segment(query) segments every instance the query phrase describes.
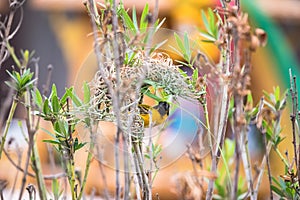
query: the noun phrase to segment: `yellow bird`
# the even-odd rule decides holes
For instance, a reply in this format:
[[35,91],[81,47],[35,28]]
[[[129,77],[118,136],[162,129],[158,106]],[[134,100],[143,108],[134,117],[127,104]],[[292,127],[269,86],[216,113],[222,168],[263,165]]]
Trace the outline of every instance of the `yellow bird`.
[[169,115],[169,110],[170,106],[169,103],[162,101],[164,102],[159,102],[159,104],[152,107],[148,105],[144,104],[139,104],[140,114],[140,115],[144,122],[144,127],[147,128],[148,128],[150,124],[150,119],[151,121],[151,125],[152,127],[163,123],[167,118]]

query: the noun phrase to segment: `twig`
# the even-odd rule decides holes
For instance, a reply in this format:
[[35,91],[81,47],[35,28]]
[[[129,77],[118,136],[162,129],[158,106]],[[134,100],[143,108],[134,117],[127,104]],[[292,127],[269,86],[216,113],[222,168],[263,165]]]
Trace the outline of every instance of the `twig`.
[[45,85],[43,85],[43,94],[44,96],[48,95],[51,81],[52,77],[53,70],[53,66],[52,65],[48,65],[47,68],[48,71]]
[[[89,124],[90,136],[90,144],[88,152],[88,155],[86,159],[86,165],[85,169],[84,176],[82,184],[80,188],[80,192],[78,196],[78,199],[81,199],[83,195],[84,190],[87,180],[87,178],[91,163],[93,156],[92,152],[94,148],[95,144],[95,132],[92,128],[92,124],[93,123]],[[95,129],[97,130],[97,124]]]
[[0,199],[3,200],[5,199],[3,193],[3,192],[7,186],[8,182],[9,181],[4,180],[0,180]]
[[[194,180],[200,189],[201,193],[204,191],[203,185],[200,182],[198,176],[199,178],[198,170],[197,172],[196,165],[196,160],[194,152],[192,152],[191,147],[189,144],[187,147],[187,152],[190,159],[192,163],[193,171],[195,175],[194,176]],[[203,177],[202,175],[201,177]]]
[[267,143],[266,132],[264,131],[262,132],[263,136],[263,144],[265,148],[265,155],[267,167],[268,175],[269,185],[270,195],[270,199],[273,200],[273,195],[271,185],[272,187],[272,178],[270,166],[269,156],[269,152],[267,152]]
[[5,51],[6,45],[4,44],[8,42],[8,38],[11,28],[11,27],[13,20],[15,12],[15,10],[11,10],[13,11],[10,11],[8,18],[8,20],[5,32],[3,36],[3,40],[0,51],[0,70],[2,65],[2,64],[8,56],[5,56]]
[[240,154],[241,154],[240,150],[239,137],[237,133],[236,133],[234,128],[232,129],[235,140],[235,166],[233,182],[233,187],[231,195],[231,199],[237,199],[238,186],[240,166]]
[[0,126],[2,129],[3,125],[5,116],[7,112],[8,111],[11,104],[14,91],[13,88],[9,87],[9,90],[2,105],[0,105],[1,106],[0,121]]
[[[292,131],[293,139],[292,144],[293,142],[294,156],[294,160],[298,173],[298,183],[300,186],[300,157],[299,153],[297,153],[297,147],[299,152],[300,150],[300,142],[298,148],[297,146],[296,135],[297,137],[296,130],[296,122],[298,114],[298,98],[296,82],[296,76],[293,76],[292,73],[291,69],[289,69],[290,81],[290,86],[291,84],[290,91],[290,92],[292,100],[292,113],[290,114],[290,118],[292,125]],[[299,155],[299,157],[297,156]]]
[[[229,89],[229,87],[228,83],[224,82],[224,84],[222,88],[221,89],[222,93],[221,95],[221,99],[220,118],[219,116],[217,135],[216,146],[213,153],[212,162],[211,173],[215,174],[217,169],[218,161],[220,156],[220,152],[224,142],[225,138],[225,134],[228,117],[228,111],[230,96],[228,93]],[[225,59],[222,63],[222,71],[225,76],[228,76],[230,73],[229,69],[230,69],[230,38],[229,34],[226,38],[226,49],[222,49],[221,56],[222,56],[221,60]],[[212,199],[213,192],[214,188],[214,180],[210,178],[207,191],[206,200],[208,200]]]
[[34,143],[34,135],[35,131],[33,129],[32,131],[31,125],[28,119],[26,119],[26,123],[27,127],[29,140],[27,154],[26,158],[25,167],[23,175],[21,187],[19,196],[19,200],[23,199],[22,198],[22,197],[26,182],[26,178],[28,174],[28,170],[30,159],[31,154]]
[[137,161],[138,166],[140,170],[142,179],[143,187],[142,186],[143,192],[143,199],[148,200],[149,200],[153,197],[150,196],[150,188],[149,181],[144,168],[144,163],[143,159],[142,150],[137,141],[133,143],[133,148],[136,155]]
[[18,101],[15,96],[13,99],[13,100],[10,110],[9,115],[7,119],[3,135],[2,136],[0,150],[0,159],[1,159],[3,148],[4,150],[4,147],[7,135],[11,122],[17,106],[18,105]]
[[[64,173],[57,173],[59,174],[48,175],[44,175],[44,179],[47,180],[51,180],[55,179],[62,178],[66,177],[66,174]],[[13,166],[18,170],[24,173],[24,169],[22,169],[19,165],[14,162],[6,150],[4,149],[3,151],[6,156]],[[27,175],[31,177],[35,178],[35,175],[30,172],[28,172]]]
[[[135,156],[132,152],[133,151],[128,151],[130,160],[131,162],[131,166],[133,173],[133,178],[135,186],[136,198],[139,200],[141,200],[140,187],[142,184],[141,178],[140,176],[141,174],[138,167],[137,166],[137,160]],[[132,142],[134,140],[130,139],[128,143],[128,149],[133,149]]]
[[34,185],[30,184],[26,187],[27,192],[28,190],[29,195],[29,199],[32,200],[36,200],[36,191]]
[[100,150],[98,146],[96,146],[97,158],[99,159],[97,159],[99,167],[100,173],[102,178],[104,190],[104,196],[106,200],[109,200],[110,198],[108,190],[108,187],[105,173],[103,167],[102,160],[103,160],[102,156],[100,152]]

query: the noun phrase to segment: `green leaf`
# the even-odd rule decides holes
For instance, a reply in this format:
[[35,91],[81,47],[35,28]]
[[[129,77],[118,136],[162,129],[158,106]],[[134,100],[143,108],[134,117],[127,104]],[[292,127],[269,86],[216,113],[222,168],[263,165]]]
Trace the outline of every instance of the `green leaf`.
[[55,135],[53,133],[46,129],[42,127],[41,126],[41,130],[42,130],[47,134],[52,137],[55,138]]
[[278,185],[279,187],[280,185],[280,184],[276,178],[274,177],[272,177],[272,181]]
[[14,70],[11,74],[7,69],[6,71],[9,75],[14,81],[14,82],[18,83],[19,81],[16,76],[16,72]]
[[144,93],[144,94],[153,99],[159,102],[162,101],[164,100],[160,97],[152,93],[148,90]]
[[274,88],[274,93],[275,99],[276,101],[280,101],[280,87],[278,86]]
[[88,84],[86,81],[83,83],[84,97],[84,104],[89,104],[90,102],[90,98],[91,94],[90,93],[90,89]]
[[35,91],[31,91],[33,99],[35,103],[38,107],[40,109],[44,108],[43,107],[43,101],[42,96],[39,90],[36,88]]
[[82,103],[78,96],[77,96],[73,90],[73,89],[69,88],[71,89],[67,89],[66,93],[67,91],[68,95],[76,106],[79,107],[83,104]]
[[47,98],[44,102],[43,108],[43,112],[45,115],[49,115],[51,111],[49,105],[49,101]]
[[176,42],[177,46],[180,48],[182,55],[185,51],[185,49],[183,43],[181,39],[177,33],[174,33],[174,35]]
[[216,38],[212,35],[204,31],[201,31],[200,29],[200,35],[205,38],[207,39],[205,40],[201,40],[204,41],[211,42],[215,42],[216,40]]
[[55,83],[54,85],[53,83],[51,92],[50,97],[52,97],[52,95],[58,96],[57,95],[57,89]]
[[208,32],[209,32],[210,28],[209,25],[208,20],[204,11],[202,9],[201,11],[202,19],[205,27]]
[[272,191],[273,191],[280,196],[283,197],[285,196],[281,189],[273,185],[271,185],[271,187]]
[[15,83],[14,85],[14,82],[5,81],[5,84],[17,91],[18,89],[16,85]]
[[190,62],[191,57],[190,46],[188,36],[186,32],[184,34],[184,43],[185,53],[187,57],[186,56],[186,60],[189,64]]
[[[158,29],[162,26],[166,19],[167,18],[163,18],[160,22],[159,21],[159,20],[156,21],[154,25],[155,29],[155,31],[156,33]],[[158,21],[159,23],[158,25]]]
[[61,195],[63,190],[60,190],[60,188],[58,180],[55,178],[54,180],[53,178],[52,185],[52,192],[54,196],[54,199],[57,200],[58,200]]
[[30,55],[28,50],[25,50],[23,53],[24,65],[26,66],[28,63]]
[[217,35],[217,29],[218,31],[217,26],[217,25],[215,21],[215,18],[214,13],[211,8],[208,9],[209,19],[209,24],[210,30],[212,34],[216,39]]
[[193,70],[192,79],[192,83],[194,87],[196,83],[198,78],[198,68],[197,68]]
[[121,12],[122,16],[125,23],[125,24],[130,31],[134,34],[138,33],[137,32],[135,28],[134,24],[127,12],[123,7],[121,10]]
[[253,98],[251,93],[250,92],[247,96],[247,103],[252,104],[253,104]]
[[56,132],[56,138],[63,137],[61,138],[66,138],[68,135],[68,123],[66,121],[62,120],[57,120],[56,122],[55,120],[53,127]]
[[175,61],[184,66],[191,67],[188,63],[178,60],[175,60]]
[[178,70],[182,77],[183,76],[185,78],[187,78],[188,77],[187,72],[179,68],[178,69]]
[[54,113],[58,113],[60,110],[61,109],[58,97],[55,95],[53,95],[51,101],[52,105],[52,109]]
[[43,140],[43,142],[47,143],[60,145],[62,143],[60,141],[54,140]]
[[136,30],[138,30],[138,26],[136,12],[135,5],[133,8],[132,14],[132,18],[135,29]]
[[78,138],[75,138],[74,145],[74,151],[76,151],[82,148],[86,143],[87,142],[83,143],[79,143]]
[[148,20],[146,19],[149,12],[149,6],[147,2],[143,10],[140,21],[140,29],[143,34],[145,32],[148,25]]
[[235,142],[229,139],[225,139],[225,153],[224,151],[227,162],[229,159],[230,158],[234,155],[235,149]]
[[69,92],[71,92],[72,93],[74,88],[72,87],[68,89],[66,89],[66,91],[62,97],[61,100],[60,99],[62,105],[65,105],[66,102],[68,97],[69,97]]

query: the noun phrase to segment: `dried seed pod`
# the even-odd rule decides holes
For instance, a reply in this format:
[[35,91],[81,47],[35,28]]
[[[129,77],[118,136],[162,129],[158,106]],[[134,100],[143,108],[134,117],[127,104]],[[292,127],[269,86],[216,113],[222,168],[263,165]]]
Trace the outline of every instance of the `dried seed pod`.
[[258,28],[255,30],[255,34],[258,38],[260,43],[260,46],[264,47],[266,45],[267,41],[267,33],[262,29]]
[[251,37],[250,47],[248,48],[252,51],[256,51],[256,49],[260,46],[260,42],[257,36],[253,35]]

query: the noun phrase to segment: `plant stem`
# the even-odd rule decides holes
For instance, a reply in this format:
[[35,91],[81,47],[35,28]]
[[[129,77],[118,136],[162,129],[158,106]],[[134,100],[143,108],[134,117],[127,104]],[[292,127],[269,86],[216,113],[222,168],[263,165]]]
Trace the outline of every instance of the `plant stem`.
[[[11,27],[13,20],[15,12],[13,9],[12,11],[10,11],[8,20],[7,25],[5,31],[3,40],[6,40],[6,43],[8,43],[9,37],[8,39],[11,29]],[[3,62],[4,62],[5,58],[4,59],[5,53],[5,45],[1,45],[0,54],[0,70]]]
[[[225,137],[225,133],[228,117],[228,109],[230,97],[228,93],[229,87],[228,83],[223,82],[225,83],[224,84],[220,89],[222,91],[221,100],[220,117],[218,122],[217,131],[217,135],[216,146],[213,153],[212,162],[211,173],[215,174],[217,170],[218,161],[224,141]],[[221,59],[223,64],[222,65],[222,71],[225,76],[227,76],[231,73],[229,72],[230,66],[230,36],[226,37],[226,49],[222,49],[221,54],[222,58]],[[207,191],[206,200],[208,200],[212,199],[213,192],[214,188],[214,180],[210,178]]]
[[132,143],[132,139],[133,141],[132,137],[129,141],[128,148],[128,152],[130,159],[131,163],[131,167],[133,171],[133,179],[135,186],[136,198],[139,200],[141,200],[140,187],[141,183],[142,184],[139,180],[140,180],[139,173],[140,175],[139,170],[136,164],[136,160],[134,155],[133,154],[131,150],[133,148]]
[[142,155],[141,149],[137,142],[134,142],[133,144],[134,152],[136,153],[137,159],[137,163],[141,174],[143,187],[142,186],[143,192],[143,199],[146,200],[151,200],[151,191],[150,193],[151,187],[150,189],[149,181],[144,168],[144,163]]
[[266,133],[263,133],[263,144],[265,148],[265,155],[266,161],[268,172],[269,187],[270,193],[270,199],[273,200],[273,195],[271,185],[272,187],[272,179],[270,165],[269,156],[269,152],[268,154],[266,144],[267,142]]
[[34,144],[34,140],[33,136],[32,131],[30,128],[30,126],[28,122],[28,120],[26,120],[27,124],[29,139],[27,154],[26,158],[25,167],[23,175],[21,187],[19,196],[19,200],[23,199],[22,198],[22,197],[24,190],[26,182],[26,179],[28,171],[29,164],[32,148]]
[[277,147],[274,147],[274,149],[277,154],[280,158],[280,160],[284,163],[287,168],[289,165],[286,159],[285,158],[281,153]]
[[241,146],[241,155],[244,166],[245,173],[248,185],[248,187],[250,194],[250,199],[252,200],[256,199],[254,197],[253,180],[251,169],[251,166],[250,157],[247,144],[248,144],[248,140],[246,134],[246,132],[245,132],[241,134],[243,135],[242,136],[240,141],[242,145]]
[[[202,105],[205,118],[206,126],[209,140],[209,144],[210,148],[211,156],[213,156],[213,150],[212,135],[210,127],[209,115],[208,114],[207,102],[206,102]],[[200,137],[200,135],[197,136]],[[201,150],[200,151],[201,153]]]
[[123,151],[124,163],[124,177],[125,175],[124,182],[124,200],[126,200],[130,199],[130,182],[129,165],[129,158],[128,151],[131,151],[128,148],[128,144],[127,146],[128,140],[124,132],[122,135],[122,140],[124,147]]
[[93,156],[93,154],[92,153],[95,145],[94,138],[95,140],[94,135],[94,130],[93,132],[92,128],[90,124],[90,144],[87,157],[86,161],[86,165],[85,169],[84,176],[80,191],[78,198],[79,199],[81,199],[83,194],[84,190],[87,180],[87,178],[90,167]]
[[234,174],[233,187],[231,195],[231,199],[237,199],[238,186],[238,182],[240,167],[240,146],[238,136],[234,130],[233,129],[234,138],[236,138],[235,143],[235,167]]
[[263,176],[266,163],[266,159],[265,155],[270,153],[270,151],[272,147],[272,143],[271,142],[267,142],[269,143],[266,146],[266,152],[261,163],[260,167],[259,171],[260,170],[258,175],[257,180],[256,186],[254,192],[254,198],[257,199],[258,193],[259,188],[262,181]]
[[11,106],[8,118],[6,122],[6,124],[3,135],[2,136],[0,151],[0,160],[1,158],[3,149],[4,149],[5,142],[9,128],[14,114],[17,106],[18,102],[16,98],[14,98]]
[[115,199],[118,200],[120,199],[121,186],[120,185],[120,168],[119,153],[119,149],[120,137],[121,131],[119,126],[118,125],[117,132],[115,138],[114,150],[115,152],[115,167],[116,181],[115,179],[116,187],[115,192],[116,194]]
[[34,166],[33,169],[36,175],[36,179],[37,181],[38,187],[40,198],[41,199],[47,199],[46,190],[44,179],[42,171],[42,169],[38,153],[38,151],[36,143],[34,142],[32,153],[32,165]]

